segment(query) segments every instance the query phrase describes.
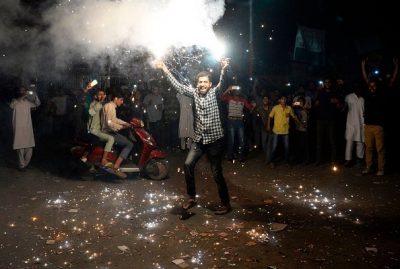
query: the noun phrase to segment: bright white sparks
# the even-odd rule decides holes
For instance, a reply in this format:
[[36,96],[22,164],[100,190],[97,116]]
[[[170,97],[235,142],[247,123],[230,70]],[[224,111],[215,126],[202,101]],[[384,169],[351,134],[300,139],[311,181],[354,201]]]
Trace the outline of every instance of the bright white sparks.
[[208,49],[217,57],[221,57],[224,52],[224,46],[218,41],[212,26],[222,17],[225,11],[225,5],[224,0],[155,0],[151,1],[145,0],[123,0],[119,1],[99,0],[85,0],[81,1],[64,1],[46,14],[47,21],[52,25],[51,32],[54,37],[53,41],[65,51],[74,46],[84,48],[85,52],[94,55],[123,46],[128,49],[143,47],[151,51],[155,57],[161,57],[171,47],[197,46]]

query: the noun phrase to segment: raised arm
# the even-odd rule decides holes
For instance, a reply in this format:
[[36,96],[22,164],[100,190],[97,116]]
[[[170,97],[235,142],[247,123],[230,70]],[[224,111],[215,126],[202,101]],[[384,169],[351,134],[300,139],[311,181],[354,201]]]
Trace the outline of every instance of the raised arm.
[[369,79],[368,75],[367,74],[365,64],[366,66],[367,57],[366,59],[362,59],[361,64],[362,75],[365,82],[366,83],[368,83]]
[[224,87],[223,86],[225,82],[225,74],[228,67],[230,63],[230,62],[229,58],[225,58],[220,61],[221,68],[221,73],[219,81],[216,87],[214,87],[218,90],[219,90]]
[[392,87],[393,86],[396,79],[397,79],[398,71],[398,60],[397,58],[393,58],[394,69],[389,83],[389,87]]
[[32,108],[36,108],[36,107],[40,106],[41,103],[39,97],[38,99],[38,95],[34,92],[29,93],[31,94],[27,94],[22,98],[29,102],[30,107]]
[[92,81],[88,83],[82,90],[85,94],[89,92],[97,83],[97,80],[96,82]]
[[231,91],[232,87],[233,86],[229,86],[227,89],[227,91],[226,89],[223,93],[223,95],[226,95]]
[[31,103],[31,107],[34,108],[40,106],[41,103],[39,98],[37,94],[35,92],[33,99]]
[[173,75],[169,70],[165,64],[161,60],[157,60],[155,63],[155,67],[163,71],[169,81],[176,90],[181,94],[183,94],[193,97],[194,91],[195,89],[191,87],[181,84]]

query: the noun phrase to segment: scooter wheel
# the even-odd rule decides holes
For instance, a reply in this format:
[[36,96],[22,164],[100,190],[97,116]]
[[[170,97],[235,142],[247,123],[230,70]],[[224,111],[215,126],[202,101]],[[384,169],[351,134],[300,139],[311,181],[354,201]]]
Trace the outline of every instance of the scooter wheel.
[[168,176],[169,170],[169,165],[167,161],[166,160],[158,159],[154,159],[149,161],[145,168],[145,172],[147,176],[151,179],[156,180],[160,180],[164,179]]

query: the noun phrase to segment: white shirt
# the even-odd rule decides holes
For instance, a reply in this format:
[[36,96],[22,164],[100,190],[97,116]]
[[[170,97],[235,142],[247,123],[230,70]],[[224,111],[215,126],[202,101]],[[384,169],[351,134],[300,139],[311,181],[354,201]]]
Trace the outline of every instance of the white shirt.
[[347,116],[345,136],[346,140],[358,141],[363,142],[364,140],[364,97],[359,97],[354,93],[352,93],[345,96],[345,103],[348,109]]

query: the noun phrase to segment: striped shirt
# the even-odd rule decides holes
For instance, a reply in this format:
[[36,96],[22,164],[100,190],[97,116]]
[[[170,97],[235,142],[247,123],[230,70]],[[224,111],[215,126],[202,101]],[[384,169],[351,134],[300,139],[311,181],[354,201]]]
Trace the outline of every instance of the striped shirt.
[[194,99],[195,108],[194,131],[194,136],[193,141],[198,142],[202,141],[203,144],[207,144],[212,143],[223,137],[224,135],[218,101],[220,95],[221,85],[224,79],[224,73],[221,71],[220,81],[217,86],[209,90],[206,95],[201,96],[195,88],[181,84],[175,78],[168,70],[166,73],[167,78],[175,89],[180,93],[188,96]]
[[232,96],[226,95],[222,97],[222,100],[228,103],[228,118],[242,119],[244,115],[243,113],[243,109],[244,107],[249,110],[248,111],[252,112],[253,108],[248,101],[244,98],[240,96]]

